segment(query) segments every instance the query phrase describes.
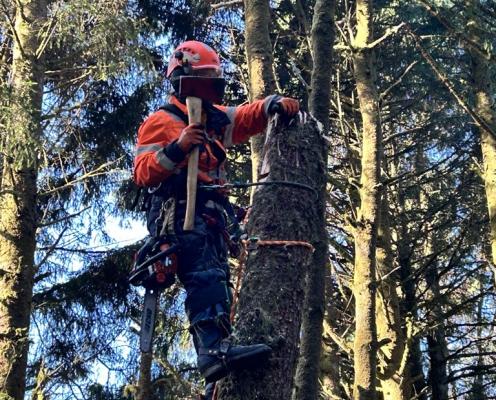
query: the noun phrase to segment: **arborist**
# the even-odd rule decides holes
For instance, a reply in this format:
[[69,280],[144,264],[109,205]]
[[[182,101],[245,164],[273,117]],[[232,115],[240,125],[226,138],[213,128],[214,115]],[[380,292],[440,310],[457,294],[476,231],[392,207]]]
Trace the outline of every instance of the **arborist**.
[[[212,383],[225,376],[233,369],[242,369],[257,365],[259,361],[267,357],[271,350],[266,344],[235,345],[228,339],[232,329],[229,317],[232,298],[228,260],[228,247],[223,232],[228,224],[229,215],[226,211],[227,197],[218,191],[201,189],[207,185],[225,183],[226,148],[246,141],[265,130],[270,114],[276,112],[291,117],[299,112],[298,100],[275,95],[236,107],[223,106],[202,101],[201,123],[187,124],[186,100],[180,96],[179,81],[182,76],[214,77],[222,78],[222,70],[218,54],[210,47],[198,41],[186,41],[176,48],[169,61],[166,77],[170,80],[173,90],[166,105],[149,116],[139,128],[134,164],[134,180],[139,186],[144,187],[152,194],[147,219],[148,230],[152,236],[167,235],[180,245],[181,251],[177,254],[178,266],[177,276],[184,286],[187,295],[185,306],[196,351],[198,368],[211,390]],[[199,146],[198,185],[193,229],[186,232],[183,228],[186,205],[186,173],[188,156],[195,146]]]

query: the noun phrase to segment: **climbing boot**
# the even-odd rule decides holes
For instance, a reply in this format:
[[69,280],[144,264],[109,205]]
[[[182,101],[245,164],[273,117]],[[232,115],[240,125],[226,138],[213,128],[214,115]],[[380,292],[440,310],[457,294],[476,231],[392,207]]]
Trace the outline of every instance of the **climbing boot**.
[[201,398],[201,400],[213,400],[213,396],[215,388],[215,384],[214,382],[210,382],[206,384],[205,389],[205,393]]
[[224,377],[230,372],[235,370],[250,369],[258,366],[267,360],[272,350],[270,347],[264,344],[257,344],[244,346],[240,345],[232,345],[228,339],[223,339],[215,346],[208,348],[200,348],[198,352],[198,367],[200,372],[207,382],[214,382]]

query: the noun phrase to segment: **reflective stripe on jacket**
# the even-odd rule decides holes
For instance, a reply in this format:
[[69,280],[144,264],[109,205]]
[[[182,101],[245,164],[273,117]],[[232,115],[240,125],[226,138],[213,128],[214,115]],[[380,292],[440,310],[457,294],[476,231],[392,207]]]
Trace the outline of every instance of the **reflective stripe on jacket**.
[[[134,166],[134,181],[140,186],[151,187],[159,184],[175,173],[179,172],[187,163],[187,158],[177,146],[176,142],[180,135],[182,130],[186,125],[180,117],[174,114],[163,110],[159,110],[148,117],[138,130],[138,139],[135,151]],[[212,131],[208,133],[211,138],[217,142],[218,146],[222,148],[245,142],[252,136],[260,133],[266,128],[270,103],[278,96],[270,96],[262,100],[258,100],[252,103],[236,107],[214,106],[225,113],[231,122],[223,128],[220,137],[215,137]],[[223,160],[218,160],[211,145],[207,142],[205,146],[205,151],[201,152],[199,163],[199,181],[207,181],[223,177]],[[169,102],[177,107],[187,115],[187,109],[175,96],[171,96]]]

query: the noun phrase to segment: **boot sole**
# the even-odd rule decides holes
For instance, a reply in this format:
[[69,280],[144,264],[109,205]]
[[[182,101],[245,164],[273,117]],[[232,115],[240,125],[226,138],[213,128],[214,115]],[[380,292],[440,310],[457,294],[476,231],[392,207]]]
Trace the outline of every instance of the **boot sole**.
[[221,363],[217,363],[209,367],[202,371],[200,371],[207,383],[217,381],[223,378],[229,374],[229,372],[247,369],[252,369],[259,366],[263,362],[267,361],[272,350],[270,349],[262,349],[254,351],[248,354],[243,354],[243,356],[232,357],[227,364],[227,366]]

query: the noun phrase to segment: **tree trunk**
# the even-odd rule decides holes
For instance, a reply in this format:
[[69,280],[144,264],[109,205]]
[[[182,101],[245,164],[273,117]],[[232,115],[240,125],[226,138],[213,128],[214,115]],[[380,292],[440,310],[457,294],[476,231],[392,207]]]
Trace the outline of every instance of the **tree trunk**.
[[15,22],[16,39],[14,44],[13,55],[10,114],[6,140],[6,160],[3,171],[2,186],[0,192],[0,268],[2,272],[0,283],[0,391],[16,400],[24,399],[28,346],[28,339],[34,272],[34,259],[36,224],[36,183],[38,167],[38,148],[40,144],[40,117],[42,101],[42,84],[44,73],[43,63],[37,51],[42,39],[40,30],[48,12],[45,0],[29,1],[21,1],[17,3]]
[[357,0],[357,32],[353,44],[354,48],[353,59],[356,84],[362,119],[362,149],[360,191],[360,197],[361,203],[358,211],[356,227],[354,232],[355,242],[355,268],[354,272],[355,322],[354,360],[355,379],[354,384],[354,399],[359,400],[372,400],[376,398],[376,365],[377,337],[375,316],[376,290],[375,274],[376,266],[375,256],[377,240],[378,218],[378,212],[380,201],[380,172],[381,156],[380,152],[382,137],[379,112],[374,52],[366,46],[373,40],[373,32],[372,17],[373,9],[371,0]]
[[[261,245],[250,251],[240,295],[238,319],[235,328],[235,337],[239,343],[268,343],[273,349],[269,364],[265,367],[249,372],[233,373],[220,385],[219,400],[243,400],[250,399],[271,400],[290,399],[298,352],[298,345],[304,296],[304,279],[307,268],[312,258],[311,250],[303,245],[288,246],[278,245]],[[318,217],[317,192],[284,186],[266,186],[257,190],[248,228],[251,236],[256,236],[263,240],[289,240],[313,242],[315,238],[314,222]],[[314,121],[308,120],[305,124],[293,122],[289,128],[273,122],[268,130],[264,165],[268,165],[268,181],[278,180],[304,182],[315,188],[321,187],[326,174],[322,158],[322,137]]]
[[[411,263],[411,251],[408,242],[410,236],[407,228],[407,224],[404,220],[400,227],[400,235],[398,248],[399,271],[401,282],[401,286],[404,293],[404,298],[402,304],[402,315],[409,315],[413,322],[417,321],[417,314],[416,287],[413,278],[413,273]],[[420,342],[418,336],[408,337],[408,353],[406,363],[406,369],[408,369],[411,380],[409,387],[416,399],[421,400],[426,400],[425,389],[426,385],[422,367],[422,356],[420,348]],[[400,206],[403,207],[404,201],[400,200]],[[399,212],[403,214],[403,210]]]
[[[484,358],[482,355],[485,351],[483,330],[484,318],[483,314],[484,306],[485,296],[481,296],[477,305],[477,321],[479,325],[477,328],[477,350],[479,354],[477,358],[477,372],[472,385],[471,392],[469,396],[469,400],[487,400],[487,396],[485,392],[484,383]],[[484,290],[484,277],[483,275],[479,277],[479,290],[481,294]]]
[[[496,266],[496,139],[489,131],[474,124],[474,129],[479,132],[483,161],[483,174],[490,225],[491,239],[492,264]],[[490,72],[488,59],[487,61],[480,52],[469,47],[468,49],[471,56],[472,64],[472,70],[473,86],[475,101],[474,111],[478,114],[495,133],[496,130],[496,112],[492,98],[494,91],[492,87],[492,78]],[[474,0],[471,1],[472,9],[468,14],[472,17],[467,25],[470,36],[474,43],[484,43],[483,39],[476,33],[480,26],[475,18],[479,2]]]
[[[322,389],[322,397],[328,400],[341,400],[347,398],[342,382],[340,363],[342,355],[339,354],[339,348],[332,338],[324,336],[322,350],[322,354],[320,362],[320,378]],[[333,329],[340,336],[345,330],[340,323],[341,321],[336,301],[339,297],[337,285],[333,279],[329,270],[326,277],[326,310],[324,322],[324,332],[326,328]]]
[[149,400],[152,394],[151,371],[153,356],[152,352],[147,353],[141,352],[141,355],[139,371],[139,377],[137,391],[136,396],[136,400]]
[[[406,199],[406,190],[402,185],[400,180],[396,194],[397,199],[399,220],[396,226],[397,246],[399,269],[399,275],[403,297],[400,306],[401,315],[405,316],[411,320],[406,319],[406,323],[403,329],[403,333],[406,338],[406,353],[405,368],[408,372],[408,376],[410,380],[408,387],[414,398],[420,400],[426,400],[426,384],[423,371],[422,362],[422,354],[420,348],[420,341],[418,335],[411,330],[408,330],[408,324],[416,324],[418,320],[416,288],[416,283],[414,279],[414,272],[411,263],[413,253],[412,249],[415,245],[413,234],[410,230],[407,215],[411,210]],[[416,146],[415,172],[419,172],[424,170],[425,166],[422,161],[424,156],[424,149],[422,144],[418,143]],[[415,195],[417,200],[414,204],[419,204],[421,195],[420,187],[418,184],[415,188]],[[393,175],[401,174],[401,171],[394,171]]]
[[380,280],[376,313],[378,341],[388,340],[380,349],[378,353],[380,359],[379,368],[382,391],[384,400],[410,400],[408,369],[402,366],[403,357],[405,350],[405,336],[401,326],[403,320],[400,313],[399,301],[396,288],[399,283],[396,274],[393,270],[393,262],[392,245],[389,222],[391,217],[389,212],[386,193],[384,193],[381,203],[380,221],[378,234],[377,255],[377,273]]
[[[405,369],[409,371],[410,382],[409,389],[415,399],[422,400],[426,400],[426,384],[422,366],[422,354],[420,348],[420,339],[415,335],[412,337],[407,337],[407,352],[408,350]],[[413,273],[410,262],[410,257],[401,257],[406,252],[399,250],[400,257],[399,261],[400,272],[400,276],[404,293],[403,310],[403,315],[409,315],[413,322],[417,321],[417,312],[415,292],[415,287],[412,276]],[[405,239],[401,239],[401,243],[409,237],[405,235]],[[406,332],[404,334],[410,334]]]
[[[491,242],[491,248],[493,268],[496,266],[496,139],[488,130],[473,126],[479,132],[483,161],[483,175],[490,226]],[[492,85],[491,73],[488,60],[478,51],[469,47],[469,52],[471,56],[472,66],[472,72],[475,102],[475,111],[486,123],[491,128],[493,132],[496,131],[496,113],[492,97],[494,91]],[[483,43],[477,32],[479,28],[478,21],[474,19],[481,12],[478,0],[472,0],[469,5],[469,13],[470,20],[468,24],[470,37],[474,43]],[[483,385],[483,376],[480,372],[475,378],[473,388],[472,399],[477,400],[486,398]],[[478,312],[479,321],[480,320],[482,304],[483,299],[480,300]],[[483,365],[482,357],[478,357],[478,365]],[[478,335],[481,336],[480,328],[478,328]],[[481,348],[478,352],[482,352]]]
[[[305,301],[302,325],[302,334],[299,360],[295,380],[294,400],[313,400],[318,398],[319,388],[320,359],[321,353],[323,322],[325,306],[325,290],[327,259],[326,202],[326,187],[327,179],[323,179],[320,190],[320,201],[318,205],[318,217],[315,223],[318,238],[315,244],[315,251],[306,282]],[[330,83],[332,60],[332,48],[334,40],[334,22],[335,0],[317,0],[314,9],[312,28],[313,66],[311,82],[310,111],[318,121],[322,122],[327,131],[329,124],[330,92]],[[327,165],[327,158],[328,148],[324,143],[321,152],[324,165]]]
[[442,308],[440,304],[440,294],[439,277],[437,271],[437,262],[434,260],[426,273],[426,281],[431,290],[433,298],[432,315],[432,319],[431,323],[435,326],[427,336],[428,350],[430,359],[429,380],[433,400],[448,400],[447,367],[447,349]]
[[[429,221],[425,224],[424,231],[425,240],[424,253],[424,258],[430,261],[425,272],[425,281],[431,293],[431,307],[432,319],[430,322],[433,327],[427,335],[427,346],[430,360],[429,373],[429,384],[431,388],[432,400],[448,400],[448,391],[447,374],[448,364],[447,360],[448,352],[446,341],[445,320],[443,309],[443,300],[440,287],[438,268],[438,263],[436,255],[439,247],[436,235],[438,234],[432,229],[433,222]],[[420,192],[420,203],[425,213],[429,208],[428,199],[424,192]],[[425,170],[427,167],[424,151],[419,156],[420,161],[418,161],[421,170]],[[434,182],[425,189],[435,192],[441,189]]]
[[[262,98],[274,93],[276,88],[273,70],[273,63],[272,48],[269,31],[270,21],[270,9],[268,0],[244,0],[245,28],[245,44],[248,68],[250,89],[249,96],[251,100]],[[252,177],[253,181],[258,181],[258,169],[260,165],[261,156],[264,140],[264,135],[258,135],[251,138],[251,147]],[[251,194],[253,200],[254,189]]]

